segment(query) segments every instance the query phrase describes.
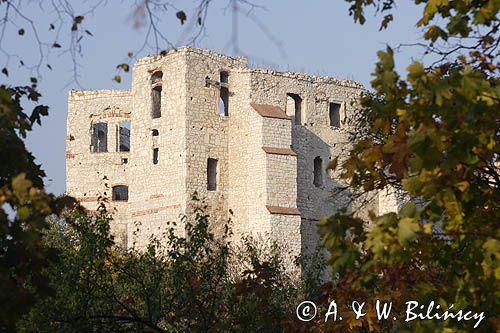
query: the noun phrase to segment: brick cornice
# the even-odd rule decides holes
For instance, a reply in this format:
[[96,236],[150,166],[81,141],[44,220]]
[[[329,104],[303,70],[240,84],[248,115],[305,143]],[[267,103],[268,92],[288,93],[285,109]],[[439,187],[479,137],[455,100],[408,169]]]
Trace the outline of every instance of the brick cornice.
[[296,153],[290,148],[285,148],[273,147],[263,146],[262,149],[268,154],[285,155],[292,156],[296,156]]
[[133,217],[137,217],[152,214],[154,214],[164,210],[172,209],[176,209],[181,207],[180,204],[174,204],[172,205],[171,205],[160,207],[143,210],[139,211],[135,211],[131,213],[132,218]]
[[271,118],[282,119],[290,120],[291,118],[288,116],[286,114],[280,107],[264,104],[262,104],[250,103],[250,105],[257,113],[263,117]]
[[276,206],[266,205],[266,207],[271,214],[290,215],[300,215],[300,210],[299,212],[298,208],[288,207],[284,207]]
[[95,196],[97,197],[77,197],[76,200],[80,202],[97,202],[99,199],[99,197]]

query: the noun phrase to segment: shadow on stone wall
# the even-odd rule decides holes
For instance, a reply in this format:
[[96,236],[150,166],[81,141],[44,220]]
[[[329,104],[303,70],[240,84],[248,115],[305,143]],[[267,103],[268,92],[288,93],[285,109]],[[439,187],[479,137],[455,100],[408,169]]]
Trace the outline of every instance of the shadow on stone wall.
[[[301,221],[301,251],[304,257],[316,255],[320,239],[318,232],[317,223],[321,218],[331,216],[344,207],[348,213],[352,212],[352,192],[332,177],[331,173],[326,169],[330,161],[338,155],[344,147],[341,145],[342,138],[336,130],[327,128],[324,129],[324,134],[330,136],[329,141],[335,142],[335,137],[339,137],[338,142],[333,146],[329,145],[320,137],[305,126],[293,126],[292,131],[292,147],[297,154],[297,206],[301,213],[302,218]],[[322,161],[322,182],[320,186],[314,183],[314,158],[320,157]]]

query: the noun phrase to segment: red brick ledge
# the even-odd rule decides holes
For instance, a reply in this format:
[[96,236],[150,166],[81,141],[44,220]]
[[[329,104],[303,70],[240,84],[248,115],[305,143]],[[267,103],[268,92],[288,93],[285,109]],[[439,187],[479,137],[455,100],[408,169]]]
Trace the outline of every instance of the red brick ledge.
[[96,202],[98,201],[98,197],[77,197],[76,200],[80,202]]
[[152,214],[157,213],[163,210],[173,209],[178,208],[180,208],[180,204],[176,204],[172,205],[160,207],[144,210],[132,212],[131,216],[135,217]]
[[299,212],[298,208],[286,207],[274,206],[266,205],[266,207],[271,214],[290,215],[300,215],[300,210]]
[[290,148],[283,148],[273,147],[263,146],[262,148],[267,154],[286,155],[292,156],[296,156],[296,153]]
[[271,118],[282,119],[290,120],[291,118],[288,116],[286,114],[280,107],[264,104],[259,104],[251,103],[250,105],[257,113],[263,117]]

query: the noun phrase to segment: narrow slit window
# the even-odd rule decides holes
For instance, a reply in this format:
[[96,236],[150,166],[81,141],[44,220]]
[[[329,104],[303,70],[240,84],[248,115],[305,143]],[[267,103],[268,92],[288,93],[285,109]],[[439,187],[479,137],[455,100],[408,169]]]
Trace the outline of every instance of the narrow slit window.
[[158,164],[159,160],[159,148],[154,148],[153,151],[153,164]]
[[287,115],[292,116],[296,125],[300,125],[303,123],[302,120],[302,99],[299,95],[292,93],[287,93]]
[[221,87],[220,90],[219,110],[219,114],[223,116],[229,116],[229,92],[227,87]]
[[112,187],[112,200],[115,201],[128,201],[128,186],[124,185],[117,185]]
[[130,132],[131,134],[130,127],[130,122],[122,122],[124,123],[120,123],[118,131],[118,151],[122,152],[126,152],[130,151]]
[[323,175],[322,160],[318,155],[314,160],[314,173],[313,184],[317,187],[321,187],[323,184]]
[[152,119],[160,118],[161,116],[161,99],[162,87],[163,86],[160,85],[153,87],[151,92],[152,108],[151,115]]
[[220,74],[220,83],[223,84],[227,84],[229,81],[229,73],[226,71],[221,71]]
[[94,123],[92,126],[92,141],[91,139],[92,152],[106,152],[108,151],[107,146],[107,140],[108,128],[107,123]]
[[329,104],[329,120],[330,126],[335,127],[340,127],[340,112],[341,104],[332,102],[330,103]]
[[217,160],[212,158],[208,158],[207,163],[207,190],[210,191],[215,191],[217,187]]

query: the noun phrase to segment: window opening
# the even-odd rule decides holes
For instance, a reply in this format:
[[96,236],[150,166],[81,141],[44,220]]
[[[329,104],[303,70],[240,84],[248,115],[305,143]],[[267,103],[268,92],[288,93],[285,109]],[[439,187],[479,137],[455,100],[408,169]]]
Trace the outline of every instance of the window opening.
[[159,148],[154,148],[153,151],[153,164],[158,164],[159,160]]
[[92,138],[91,143],[93,153],[94,152],[107,152],[107,138],[108,128],[107,123],[101,123],[94,123],[92,126]]
[[160,83],[162,82],[162,78],[163,74],[161,71],[156,71],[158,72],[153,73],[151,77],[151,84],[155,84]]
[[118,139],[118,151],[122,152],[126,152],[130,151],[130,122],[124,122],[119,124]]
[[292,93],[287,93],[287,114],[294,117],[294,121],[296,125],[301,125],[302,123],[302,99],[299,95]]
[[341,105],[338,103],[331,102],[330,104],[329,102],[329,120],[330,126],[335,127],[340,127],[340,109]]
[[151,115],[152,119],[160,118],[161,116],[161,97],[162,87],[163,86],[160,85],[153,87],[151,92],[152,108]]
[[211,191],[215,191],[217,186],[217,160],[212,158],[208,158],[207,163],[207,190]]
[[322,160],[318,155],[314,160],[314,175],[313,184],[317,187],[318,187],[322,186],[323,182],[323,177]]
[[112,200],[115,201],[128,201],[128,186],[124,185],[117,185],[112,187]]
[[227,88],[225,87],[221,87],[220,90],[219,110],[219,114],[225,116],[229,116],[229,92]]
[[227,84],[229,79],[229,73],[226,71],[221,71],[220,74],[220,83],[223,84]]

